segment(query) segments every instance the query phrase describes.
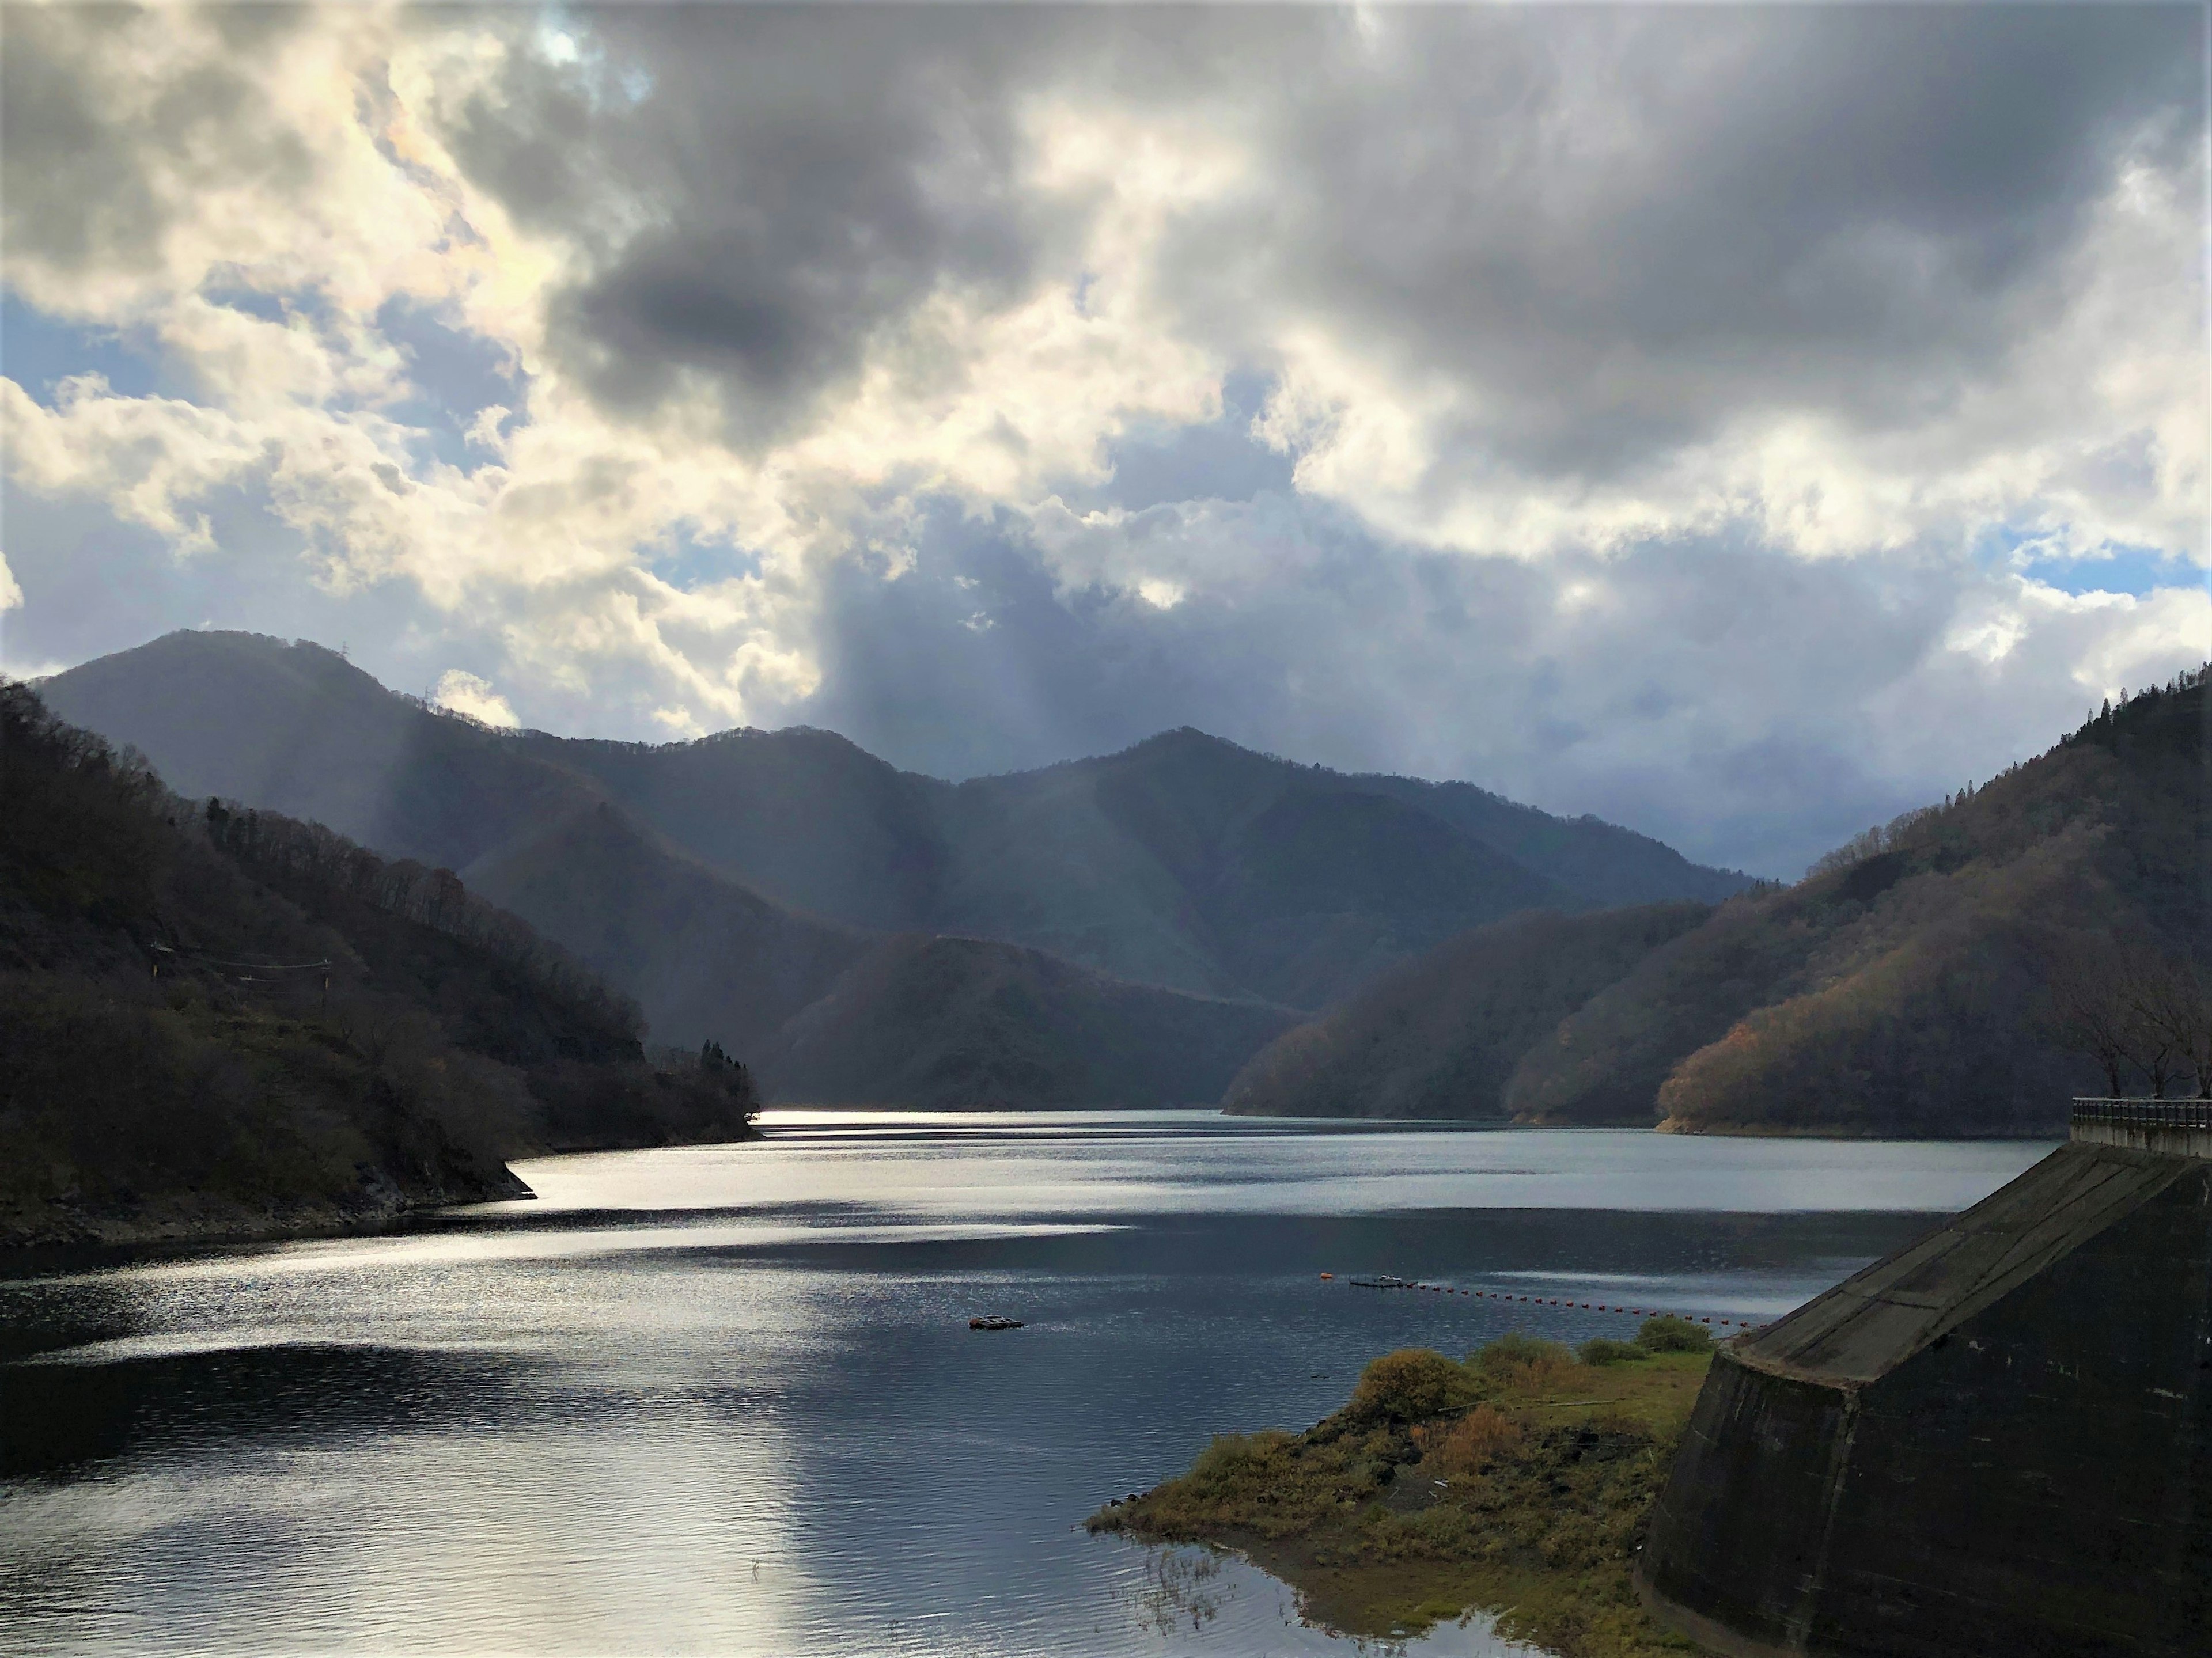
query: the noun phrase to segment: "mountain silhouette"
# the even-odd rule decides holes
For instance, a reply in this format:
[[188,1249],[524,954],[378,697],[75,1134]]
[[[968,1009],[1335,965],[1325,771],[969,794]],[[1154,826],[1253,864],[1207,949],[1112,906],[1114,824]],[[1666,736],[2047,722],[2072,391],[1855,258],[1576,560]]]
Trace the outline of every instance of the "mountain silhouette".
[[[1564,910],[1669,899],[1718,900],[1745,887],[1744,877],[1695,865],[1656,841],[1592,818],[1560,819],[1464,784],[1340,774],[1258,754],[1186,728],[1109,756],[956,784],[899,771],[832,732],[735,730],[692,742],[652,745],[491,732],[394,695],[331,652],[243,634],[179,633],[59,675],[41,688],[58,712],[150,755],[181,787],[249,800],[338,826],[368,844],[447,865],[499,885],[494,868],[588,805],[611,804],[661,855],[683,855],[799,916],[875,933],[930,932],[1003,940],[1051,952],[1115,978],[1204,995],[1312,1008],[1452,933],[1531,908]],[[669,1001],[611,965],[660,1018]],[[781,997],[761,1000],[763,1019],[784,1017]]]

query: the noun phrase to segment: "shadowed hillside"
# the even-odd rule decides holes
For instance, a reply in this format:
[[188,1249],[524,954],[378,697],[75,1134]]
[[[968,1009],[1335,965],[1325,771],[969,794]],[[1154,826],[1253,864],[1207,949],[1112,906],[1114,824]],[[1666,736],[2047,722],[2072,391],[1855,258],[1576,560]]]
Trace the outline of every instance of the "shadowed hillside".
[[[830,732],[738,731],[659,746],[490,732],[392,695],[331,652],[242,635],[188,632],[68,671],[46,688],[65,716],[146,751],[188,791],[235,797],[332,823],[370,844],[483,878],[596,805],[613,803],[639,830],[636,855],[655,862],[679,853],[786,911],[874,933],[928,932],[1005,940],[1051,951],[1114,977],[1203,995],[1316,1007],[1453,933],[1519,912],[1682,899],[1716,901],[1743,888],[1743,878],[1694,865],[1656,841],[1594,819],[1559,819],[1470,786],[1304,768],[1183,729],[1109,756],[955,785],[900,772]],[[675,960],[641,963],[648,938],[603,956],[512,887],[500,894],[633,988],[671,1034],[685,1026],[695,991],[665,992],[684,970]],[[790,993],[743,977],[726,986],[729,999],[781,1007]],[[835,956],[832,926],[797,957]],[[656,888],[689,881],[656,867]]]
[[2201,673],[2103,713],[2046,754],[1943,805],[1913,813],[1841,850],[1793,889],[1726,903],[1705,925],[1659,950],[1574,1014],[1522,1062],[1506,1092],[1507,1108],[1524,1119],[1559,1122],[1653,1122],[1686,1131],[2018,1133],[2063,1132],[2068,1096],[2102,1086],[2096,1066],[2057,1035],[2047,988],[2055,968],[2086,954],[2203,956],[2212,936],[2212,839],[2204,683]]
[[1559,819],[1463,784],[1339,774],[1259,755],[1191,730],[1167,732],[1114,756],[953,785],[898,772],[830,732],[728,732],[690,744],[660,746],[570,741],[533,733],[523,741],[593,777],[656,828],[707,861],[786,902],[862,926],[1004,938],[1051,950],[1123,978],[1212,995],[1244,995],[1316,1007],[1384,968],[1461,930],[1532,907],[1561,909],[1671,898],[1715,901],[1744,888],[1743,878],[1694,865],[1657,841],[1595,819]]
[[1597,992],[1615,982],[1656,949],[1697,926],[1711,913],[1705,905],[1680,902],[1566,916],[1532,912],[1464,933],[1388,973],[1318,1019],[1291,1029],[1255,1056],[1237,1076],[1224,1100],[1226,1110],[1244,1114],[1411,1118],[1503,1119],[1505,1087],[1523,1056]]
[[[884,1009],[925,1005],[942,990],[945,955],[880,950],[884,934],[795,909],[736,879],[617,798],[605,780],[568,762],[592,756],[618,782],[626,756],[666,753],[496,732],[390,693],[333,652],[236,634],[179,634],[59,676],[44,688],[58,707],[149,754],[185,790],[319,820],[389,852],[456,870],[469,887],[514,911],[640,1001],[658,1041],[690,1047],[712,1039],[759,1061],[758,1076],[771,1097],[803,1100],[822,1072],[793,1067],[819,1049],[778,1034],[805,1009],[836,997],[807,1029],[830,1029],[841,1010],[871,1001]],[[951,999],[929,1040],[961,1056],[978,1102],[1019,1104],[994,1078],[1049,1077],[1054,1102],[1108,1105],[1139,1101],[1210,1102],[1237,1064],[1285,1021],[1273,1007],[1199,997],[1133,1002],[1131,987],[1082,968],[1041,965],[1035,951],[985,939],[963,943],[962,981],[1026,986],[1022,994]],[[802,732],[799,752],[823,762],[781,798],[755,803],[756,833],[799,861],[882,854],[893,902],[902,868],[863,807],[868,790],[910,782],[839,740]],[[945,1099],[956,1071],[918,1072],[908,1050],[916,1033],[893,1022],[908,1042],[860,1043],[873,1072],[842,1059],[834,1076],[842,1096],[906,1105]],[[647,802],[696,837],[722,819],[721,799],[672,785]],[[842,976],[866,962],[872,976],[848,987]]]
[[1296,1017],[1286,1011],[1249,1003],[1212,1003],[1150,987],[1105,981],[1050,955],[963,938],[906,934],[883,941],[832,992],[785,1025],[762,1056],[781,1093],[823,1104],[904,1104],[938,1108],[1081,1106],[1103,1099],[1137,1107],[1211,1104],[1246,1057]]
[[743,1071],[696,1060],[655,1069],[644,1061],[638,1010],[520,920],[473,896],[450,872],[379,858],[317,824],[179,800],[143,762],[52,718],[26,688],[0,684],[0,1239],[264,1232],[374,1218],[409,1206],[520,1194],[503,1160],[544,1150],[744,1138],[755,1098]]
[[1575,917],[1528,915],[1470,932],[1396,969],[1322,1017],[1289,1031],[1255,1058],[1231,1087],[1229,1108],[1256,1114],[1487,1116],[1560,1124],[1653,1125],[1682,1131],[1952,1135],[2063,1133],[2069,1096],[2112,1085],[2091,1057],[2068,1046],[2052,981],[2084,963],[2202,960],[2212,944],[2212,835],[2204,683],[2198,674],[2105,712],[2045,755],[1964,794],[1859,837],[1790,889],[1735,896],[1713,909],[1667,905]]

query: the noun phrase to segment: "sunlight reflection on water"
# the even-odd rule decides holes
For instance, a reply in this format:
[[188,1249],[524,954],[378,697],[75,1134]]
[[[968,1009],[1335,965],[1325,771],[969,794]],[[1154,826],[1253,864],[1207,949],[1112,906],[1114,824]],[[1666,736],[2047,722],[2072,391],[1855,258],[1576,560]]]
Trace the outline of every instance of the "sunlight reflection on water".
[[[522,1166],[538,1202],[484,1206],[430,1232],[247,1249],[0,1284],[0,1322],[36,1359],[0,1368],[0,1619],[12,1651],[955,1653],[975,1655],[1349,1652],[1347,1644],[1301,1625],[1287,1590],[1243,1563],[1142,1549],[1075,1528],[1098,1503],[1176,1471],[1214,1431],[1310,1422],[1339,1403],[1366,1357],[1409,1342],[1459,1351],[1536,1313],[1464,1298],[1359,1293],[1316,1274],[1369,1269],[1481,1284],[1611,1284],[1765,1316],[1795,1303],[1918,1228],[1916,1214],[1972,1202],[2045,1147],[1677,1140],[1648,1134],[1464,1133],[1241,1124],[1200,1114],[895,1119],[772,1113],[766,1144],[542,1160]],[[1413,1643],[1419,1654],[1505,1652],[1480,1621]],[[1565,1339],[1620,1330],[1601,1314],[1553,1309],[1540,1327]],[[979,1337],[965,1323],[975,1311],[1010,1311],[1026,1329]]]

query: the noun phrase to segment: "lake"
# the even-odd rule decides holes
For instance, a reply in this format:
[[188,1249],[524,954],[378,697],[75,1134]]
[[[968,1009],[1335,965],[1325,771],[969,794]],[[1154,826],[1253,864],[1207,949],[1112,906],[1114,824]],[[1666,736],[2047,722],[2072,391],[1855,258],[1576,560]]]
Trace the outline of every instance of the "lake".
[[[1228,1120],[1212,1113],[927,1114],[769,1112],[763,1143],[543,1159],[515,1165],[539,1199],[459,1211],[404,1234],[175,1254],[0,1278],[0,1627],[12,1652],[684,1654],[1349,1654],[1353,1644],[1301,1624],[1290,1593],[1246,1564],[1086,1535],[1079,1522],[1102,1503],[1179,1471],[1215,1432],[1308,1424],[1340,1404],[1368,1358],[1409,1344],[1457,1353],[1515,1327],[1567,1341],[1633,1333],[1627,1316],[1347,1284],[1367,1272],[1744,1321],[1774,1317],[2021,1171],[2049,1145],[1711,1139],[1621,1132],[1482,1131]],[[1478,1619],[1410,1644],[1421,1655],[1508,1651]],[[1020,1331],[971,1333],[977,1313],[1024,1319]]]

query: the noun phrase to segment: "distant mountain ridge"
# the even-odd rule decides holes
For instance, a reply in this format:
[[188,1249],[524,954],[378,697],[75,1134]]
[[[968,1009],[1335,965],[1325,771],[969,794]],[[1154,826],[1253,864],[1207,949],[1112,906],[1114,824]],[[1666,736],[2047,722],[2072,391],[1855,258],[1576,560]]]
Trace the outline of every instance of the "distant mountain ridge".
[[1203,994],[1252,997],[1310,1009],[1451,933],[1528,908],[1566,910],[1682,899],[1714,902],[1747,888],[1747,877],[1695,865],[1658,841],[1594,818],[1560,819],[1463,784],[1337,773],[1255,753],[1185,727],[1110,756],[957,784],[900,772],[835,734],[804,728],[731,731],[690,743],[653,746],[522,734],[517,744],[592,776],[641,819],[706,862],[785,903],[860,926],[996,937],[1046,950],[1119,977]]
[[[1115,978],[1212,998],[1317,1007],[1378,971],[1465,928],[1532,908],[1561,910],[1681,898],[1713,902],[1746,886],[1745,877],[1697,866],[1656,841],[1592,818],[1560,819],[1463,784],[1343,774],[1254,753],[1189,729],[1164,733],[1116,755],[956,784],[902,772],[829,732],[735,730],[693,742],[651,745],[490,731],[425,710],[319,646],[213,632],[176,634],[57,676],[41,688],[58,711],[149,754],[184,786],[234,795],[342,826],[369,845],[447,865],[497,891],[518,844],[585,832],[575,814],[612,804],[659,858],[688,856],[784,910],[873,933],[954,933],[1040,948]],[[769,995],[756,1028],[788,998]]]
[[1618,981],[1650,953],[1703,923],[1713,913],[1707,904],[1679,902],[1565,915],[1534,911],[1468,932],[1390,970],[1316,1018],[1286,1032],[1246,1062],[1224,1095],[1224,1109],[1238,1114],[1504,1121],[1510,1114],[1506,1092],[1524,1058],[1591,998]]
[[[1198,997],[1126,984],[1007,942],[982,938],[969,950],[914,950],[897,931],[863,928],[780,904],[686,850],[538,736],[496,732],[390,692],[334,652],[245,634],[177,634],[50,679],[39,689],[56,710],[150,756],[182,793],[231,799],[327,824],[389,854],[456,871],[471,890],[517,913],[640,1000],[658,1040],[687,1045],[714,1039],[750,1060],[771,1098],[890,1105],[1158,1104],[1212,1102],[1244,1057],[1294,1017],[1259,999]],[[889,1034],[879,1070],[866,1075],[820,1032],[840,1025]],[[785,1036],[785,1024],[836,992],[834,1008]],[[800,839],[829,837],[836,823],[802,817]],[[924,1076],[904,1057],[927,1045],[935,1056]],[[936,1022],[927,1031],[901,1024],[926,1008]]]

